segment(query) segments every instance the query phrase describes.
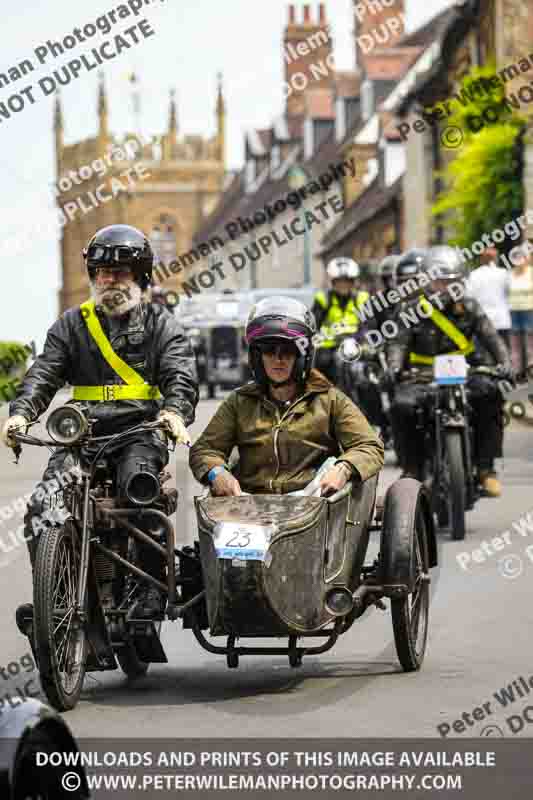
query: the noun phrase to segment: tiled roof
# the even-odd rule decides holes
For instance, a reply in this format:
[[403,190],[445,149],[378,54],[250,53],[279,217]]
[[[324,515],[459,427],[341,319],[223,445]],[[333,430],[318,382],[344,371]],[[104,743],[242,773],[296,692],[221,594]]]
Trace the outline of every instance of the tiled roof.
[[399,79],[420,54],[424,48],[420,47],[400,47],[375,49],[365,58],[365,65],[367,77],[372,80],[395,80]]
[[402,177],[398,178],[390,187],[382,186],[379,176],[367,188],[347,210],[339,221],[325,236],[322,243],[322,252],[327,252],[332,249],[366,222],[388,206],[394,198],[400,195],[402,190]]

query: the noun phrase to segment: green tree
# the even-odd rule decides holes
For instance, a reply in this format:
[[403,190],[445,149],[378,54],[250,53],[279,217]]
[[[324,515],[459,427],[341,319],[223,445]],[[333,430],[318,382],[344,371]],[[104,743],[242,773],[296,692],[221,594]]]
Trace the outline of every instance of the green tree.
[[502,228],[505,223],[521,214],[523,207],[523,190],[521,170],[521,141],[526,119],[506,103],[504,87],[497,75],[493,64],[472,70],[464,79],[452,102],[454,111],[445,124],[459,128],[463,135],[463,143],[456,156],[440,174],[446,187],[432,206],[432,215],[452,234],[448,241],[452,244],[467,247],[495,228]]

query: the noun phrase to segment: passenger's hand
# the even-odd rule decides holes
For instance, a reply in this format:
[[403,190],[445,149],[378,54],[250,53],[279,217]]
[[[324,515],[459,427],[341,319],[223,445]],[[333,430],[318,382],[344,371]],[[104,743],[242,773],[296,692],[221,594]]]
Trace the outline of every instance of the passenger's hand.
[[228,470],[224,469],[215,478],[211,485],[212,494],[216,496],[238,496],[242,495],[242,491],[239,482]]
[[328,496],[334,494],[344,488],[346,484],[351,477],[351,471],[347,464],[346,467],[341,463],[335,465],[325,473],[320,482],[321,494],[323,496]]
[[28,421],[23,415],[15,415],[8,418],[3,427],[1,435],[2,441],[7,447],[14,448],[17,444],[10,434],[14,432],[22,434],[26,433],[28,425]]
[[177,444],[191,445],[191,440],[184,423],[181,417],[175,412],[167,409],[160,412],[158,416],[158,420],[165,423],[165,426],[168,431],[171,438],[175,440]]

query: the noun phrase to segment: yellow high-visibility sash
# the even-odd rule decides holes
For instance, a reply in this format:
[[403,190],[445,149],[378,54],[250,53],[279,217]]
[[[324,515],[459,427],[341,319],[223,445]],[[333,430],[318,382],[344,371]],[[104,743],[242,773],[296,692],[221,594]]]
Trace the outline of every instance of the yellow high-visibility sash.
[[[426,311],[431,310],[431,314],[428,318],[456,344],[458,349],[445,353],[445,355],[462,355],[466,356],[474,352],[475,346],[473,342],[465,337],[463,333],[444,315],[430,304],[425,297],[420,300],[420,306]],[[432,365],[434,362],[434,356],[427,356],[411,352],[409,355],[409,360],[411,364],[421,364]]]
[[81,304],[80,308],[90,334],[97,345],[103,357],[111,367],[127,385],[83,386],[73,386],[73,399],[77,400],[98,401],[105,401],[127,399],[145,400],[161,398],[158,387],[147,384],[141,375],[115,353],[102,327],[95,311],[95,305],[92,299]]

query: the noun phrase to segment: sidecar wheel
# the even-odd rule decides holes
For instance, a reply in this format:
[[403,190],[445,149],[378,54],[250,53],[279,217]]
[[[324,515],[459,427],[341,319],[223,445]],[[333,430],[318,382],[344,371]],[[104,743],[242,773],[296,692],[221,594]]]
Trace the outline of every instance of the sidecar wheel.
[[[386,494],[381,539],[381,571],[384,585],[390,588],[392,620],[396,648],[399,660],[405,672],[419,670],[424,658],[427,639],[429,603],[429,567],[430,563],[428,537],[432,537],[432,554],[435,545],[431,516],[424,489],[417,480],[407,478],[396,481],[389,489]],[[406,587],[406,593],[398,594],[399,587]]]
[[81,695],[86,667],[86,635],[83,626],[74,619],[74,610],[77,604],[77,594],[79,579],[79,550],[75,529],[68,523],[62,527],[54,527],[41,534],[35,561],[34,586],[34,630],[41,684],[50,704],[59,711],[66,711],[75,707]]
[[426,647],[428,627],[429,595],[429,583],[425,578],[429,570],[425,519],[420,506],[416,513],[413,545],[411,554],[415,578],[415,584],[413,592],[402,598],[392,598],[391,603],[392,620],[396,649],[401,665],[406,672],[419,670],[423,661]]

